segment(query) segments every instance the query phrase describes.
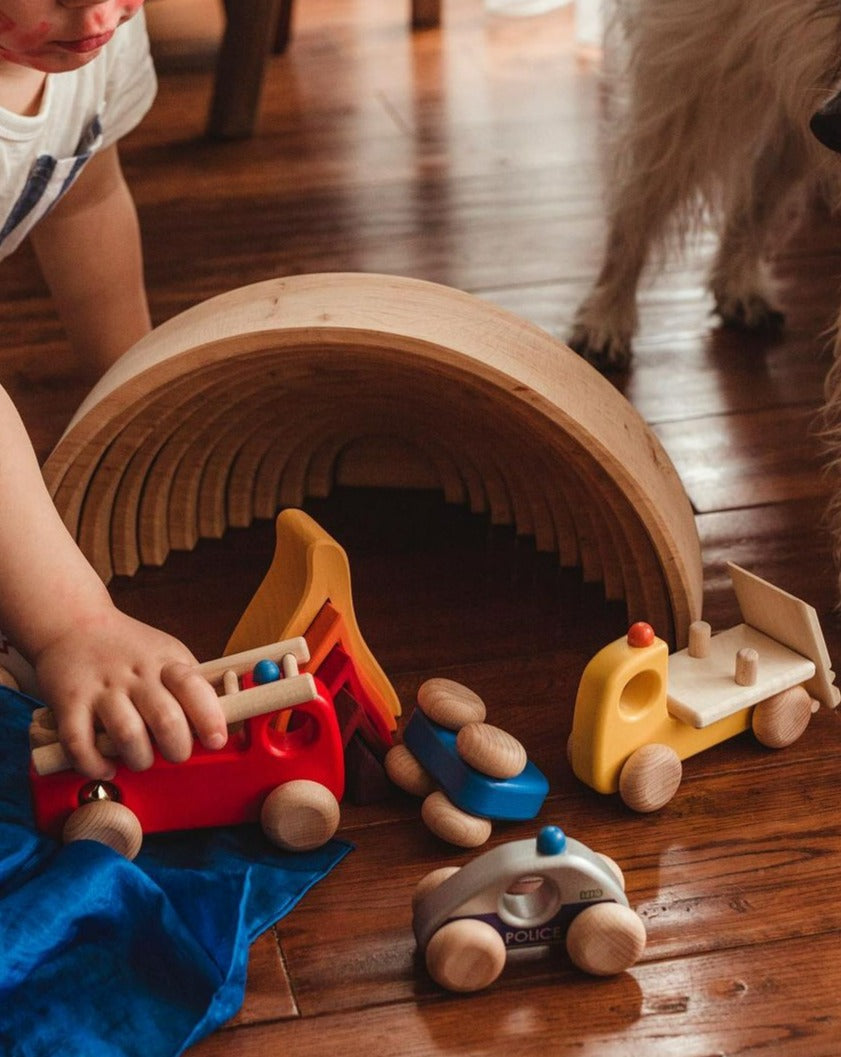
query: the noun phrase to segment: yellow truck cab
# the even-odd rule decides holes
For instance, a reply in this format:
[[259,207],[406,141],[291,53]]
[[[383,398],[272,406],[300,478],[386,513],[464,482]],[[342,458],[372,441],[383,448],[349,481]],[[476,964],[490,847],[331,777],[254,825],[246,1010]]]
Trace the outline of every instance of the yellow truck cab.
[[692,625],[688,647],[670,655],[667,644],[644,622],[633,625],[626,636],[601,649],[584,669],[577,694],[568,754],[575,776],[601,793],[619,793],[627,805],[637,811],[655,811],[669,801],[679,787],[683,760],[751,727],[762,744],[776,748],[792,743],[803,733],[813,712],[822,704],[834,710],[841,698],[815,608],[733,564],[728,567],[744,622],[714,636],[703,620]]

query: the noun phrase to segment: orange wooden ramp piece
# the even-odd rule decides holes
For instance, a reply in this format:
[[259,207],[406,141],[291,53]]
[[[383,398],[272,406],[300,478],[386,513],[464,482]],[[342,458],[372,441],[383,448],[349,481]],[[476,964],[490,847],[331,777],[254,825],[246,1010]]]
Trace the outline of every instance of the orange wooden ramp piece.
[[367,645],[358,627],[352,599],[350,569],[345,549],[301,509],[290,508],[282,511],[276,519],[276,548],[269,570],[229,639],[225,653],[239,653],[265,642],[276,641],[300,635],[306,638],[311,657],[304,670],[315,672],[322,666],[333,647],[339,645],[352,661],[361,686],[389,730],[394,730],[401,710],[397,695]]

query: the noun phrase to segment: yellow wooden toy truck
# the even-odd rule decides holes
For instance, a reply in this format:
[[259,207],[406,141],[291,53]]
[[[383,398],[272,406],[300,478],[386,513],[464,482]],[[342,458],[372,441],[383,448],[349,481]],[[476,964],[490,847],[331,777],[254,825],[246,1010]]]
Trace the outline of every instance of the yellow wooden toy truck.
[[681,761],[751,727],[759,742],[776,749],[792,743],[802,734],[820,703],[834,710],[841,699],[815,608],[733,564],[728,566],[744,623],[711,636],[709,624],[700,620],[691,626],[688,647],[669,656],[667,644],[646,624],[634,624],[627,635],[603,648],[588,664],[579,683],[568,753],[576,777],[601,793],[619,793],[626,804],[636,811],[655,811],[667,803],[675,793],[683,776]]

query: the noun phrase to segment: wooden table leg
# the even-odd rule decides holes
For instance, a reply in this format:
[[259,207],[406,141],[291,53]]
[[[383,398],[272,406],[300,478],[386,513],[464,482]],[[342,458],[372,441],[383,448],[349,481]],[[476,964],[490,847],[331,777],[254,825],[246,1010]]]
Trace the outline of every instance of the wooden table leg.
[[273,45],[273,49],[276,54],[284,53],[290,39],[292,9],[293,5],[293,0],[280,0],[279,5],[279,10]]
[[282,7],[291,7],[291,0],[225,0],[227,23],[218,58],[216,76],[207,130],[210,137],[221,139],[246,138],[253,134],[261,93],[266,57],[275,40]]
[[[219,139],[247,138],[253,134],[261,94],[266,58],[270,50],[281,54],[288,44],[293,0],[225,0],[227,24],[220,50],[207,130],[209,137]],[[411,20],[413,28],[433,27],[440,24],[440,0],[411,0]]]
[[411,0],[411,23],[413,28],[419,28],[434,27],[440,25],[440,10],[441,0]]

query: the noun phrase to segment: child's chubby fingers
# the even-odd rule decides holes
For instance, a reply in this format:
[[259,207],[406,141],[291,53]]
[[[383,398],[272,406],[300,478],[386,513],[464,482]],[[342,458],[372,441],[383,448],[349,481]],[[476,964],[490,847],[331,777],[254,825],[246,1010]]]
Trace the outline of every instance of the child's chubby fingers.
[[128,768],[134,771],[142,771],[150,768],[154,760],[154,749],[144,720],[131,700],[125,694],[115,691],[99,700],[96,710],[99,719],[110,738],[120,758]]
[[58,727],[59,739],[73,768],[90,779],[108,781],[112,779],[116,771],[115,761],[106,757],[96,748],[94,728],[92,718],[89,713],[81,713],[76,716],[70,716],[60,721]]
[[194,666],[178,661],[165,664],[161,671],[161,682],[178,702],[202,745],[209,749],[218,749],[223,747],[227,740],[227,726],[224,714],[215,690]]
[[133,688],[132,697],[133,705],[145,723],[152,741],[166,760],[173,763],[182,763],[191,756],[193,745],[193,735],[188,719],[175,695],[160,681],[156,679],[146,681]]

